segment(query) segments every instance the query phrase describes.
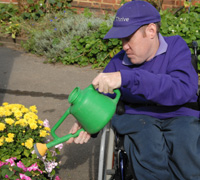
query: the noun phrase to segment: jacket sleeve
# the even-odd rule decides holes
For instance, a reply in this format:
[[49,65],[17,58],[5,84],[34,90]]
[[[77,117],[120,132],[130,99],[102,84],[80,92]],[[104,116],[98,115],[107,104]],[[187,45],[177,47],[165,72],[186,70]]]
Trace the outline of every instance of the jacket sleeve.
[[122,78],[122,88],[128,88],[132,95],[141,95],[146,99],[155,103],[162,105],[171,106],[176,105],[180,105],[184,104],[188,102],[193,102],[197,101],[197,95],[196,95],[198,87],[198,76],[193,67],[191,63],[191,54],[189,49],[187,45],[183,39],[179,37],[174,39],[173,46],[168,46],[167,53],[168,53],[167,58],[166,72],[157,73],[153,73],[146,69],[135,68],[131,70],[120,70]]

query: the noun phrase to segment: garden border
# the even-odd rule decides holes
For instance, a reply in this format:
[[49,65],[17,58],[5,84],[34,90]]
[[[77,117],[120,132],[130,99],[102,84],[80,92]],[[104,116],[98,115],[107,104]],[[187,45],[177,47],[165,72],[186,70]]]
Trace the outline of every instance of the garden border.
[[10,37],[5,37],[0,35],[0,46],[3,46],[15,48],[21,48],[21,41],[23,41],[24,43],[28,40],[27,39],[23,38],[16,37],[18,38],[14,39]]

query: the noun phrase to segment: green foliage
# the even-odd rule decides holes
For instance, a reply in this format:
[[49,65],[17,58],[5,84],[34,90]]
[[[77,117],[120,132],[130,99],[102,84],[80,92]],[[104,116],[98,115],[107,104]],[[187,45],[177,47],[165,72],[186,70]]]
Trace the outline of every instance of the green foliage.
[[59,60],[64,64],[72,64],[76,63],[82,66],[88,65],[89,64],[93,64],[94,69],[95,68],[100,67],[105,67],[111,58],[117,53],[121,50],[121,43],[122,42],[117,39],[105,40],[102,39],[110,28],[104,21],[100,26],[98,30],[90,35],[91,36],[75,36],[71,42],[71,46],[67,48],[64,49],[67,54],[68,55],[63,58]]
[[[162,11],[160,12],[162,21],[161,29],[161,33],[163,36],[180,35],[186,42],[190,48],[192,54],[194,53],[192,47],[192,41],[196,41],[197,42],[199,46],[197,51],[198,53],[196,54],[200,54],[200,28],[199,30],[200,24],[200,4],[196,5],[198,6],[191,6],[190,11],[190,13],[188,13],[188,10],[184,8],[184,9],[181,10],[181,14],[179,11],[176,15],[174,15],[170,12],[168,10]],[[200,56],[198,58],[200,61]]]
[[[58,13],[53,16],[49,16],[43,21],[48,23],[44,26],[49,28],[41,31],[36,31],[32,32],[31,38],[23,46],[27,51],[37,53],[35,54],[44,55],[48,58],[48,62],[54,63],[59,61],[65,64],[71,64],[76,63],[83,66],[89,63],[93,62],[96,57],[94,54],[100,54],[97,56],[102,57],[104,53],[105,55],[105,51],[101,53],[101,49],[105,49],[105,42],[101,39],[106,33],[110,27],[112,23],[112,18],[108,18],[105,21],[104,18],[98,18],[93,16],[86,10],[85,13],[79,15],[68,12],[62,14]],[[94,50],[89,53],[89,48],[91,42],[93,43],[92,47],[98,46],[96,50]],[[84,50],[79,47],[84,47],[88,47]],[[108,48],[107,55],[108,53],[112,54]],[[116,47],[115,49],[111,51],[116,51]],[[87,58],[87,52],[89,55]],[[99,46],[104,46],[103,48]],[[80,60],[82,62],[77,62]],[[91,16],[89,19],[88,16]],[[77,51],[77,47],[79,48]],[[91,60],[88,59],[91,58]]]
[[11,4],[0,4],[0,19],[1,23],[3,21],[9,21],[10,19],[11,18],[15,16],[19,13],[18,9],[15,5]]
[[[76,14],[71,11],[63,11],[64,8],[68,7],[71,1],[57,0],[51,0],[47,1],[43,0],[38,1],[28,0],[23,1],[27,1],[27,5],[23,6],[24,10],[23,18],[26,18],[26,24],[18,17],[18,19],[13,16],[7,17],[5,13],[5,7],[1,14],[4,19],[8,18],[10,22],[8,23],[2,20],[1,25],[0,32],[10,34],[14,37],[17,36],[22,32],[26,32],[28,36],[28,41],[22,45],[28,52],[30,52],[47,57],[47,61],[51,63],[61,62],[64,64],[78,64],[81,66],[91,64],[95,67],[105,67],[108,62],[121,48],[121,42],[118,40],[104,40],[102,39],[111,27],[114,16],[107,15],[103,17],[95,17],[93,13],[92,14],[88,8],[84,10],[83,14]],[[166,10],[160,12],[162,25],[160,31],[163,36],[179,35],[184,38],[190,48],[192,53],[194,53],[191,45],[192,41],[197,41],[199,47],[197,51],[199,55],[198,59],[200,60],[200,32],[199,28],[200,20],[200,5],[198,4],[195,6],[191,6],[188,8],[183,8],[174,15],[172,12]],[[29,22],[28,19],[34,19],[33,23]],[[10,6],[7,11],[12,12],[11,10],[12,6]],[[156,0],[151,1],[158,2]]]
[[20,7],[21,16],[25,19],[32,19],[37,20],[44,16],[47,13],[57,12],[65,9],[71,7],[71,5],[70,4],[72,0],[47,0],[49,1],[43,0],[36,1],[32,0],[26,0]]

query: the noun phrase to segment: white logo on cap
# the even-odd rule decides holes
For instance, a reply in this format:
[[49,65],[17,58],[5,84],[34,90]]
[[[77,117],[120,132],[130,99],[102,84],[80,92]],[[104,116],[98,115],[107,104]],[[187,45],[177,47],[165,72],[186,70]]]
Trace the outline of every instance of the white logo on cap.
[[121,17],[121,18],[116,16],[115,21],[124,22],[129,22],[129,18],[127,18]]

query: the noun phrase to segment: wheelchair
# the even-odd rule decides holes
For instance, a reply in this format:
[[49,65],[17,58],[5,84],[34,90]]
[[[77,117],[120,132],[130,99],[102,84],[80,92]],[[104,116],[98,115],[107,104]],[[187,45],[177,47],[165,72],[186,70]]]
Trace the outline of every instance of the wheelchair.
[[[123,136],[120,135],[115,132],[111,125],[111,123],[108,123],[104,128],[101,135],[100,151],[99,158],[98,176],[98,180],[134,180],[134,176],[131,169],[126,153],[123,146]],[[192,42],[192,47],[194,51],[194,53],[192,56],[191,62],[197,73],[198,73],[198,67],[197,69],[198,64],[197,51],[198,45],[196,41]],[[124,112],[123,102],[119,101],[116,112],[118,114],[123,114]],[[200,90],[199,89],[197,93],[198,97],[200,97]],[[200,98],[198,98],[198,103],[200,102]],[[199,103],[198,107],[200,107]]]

